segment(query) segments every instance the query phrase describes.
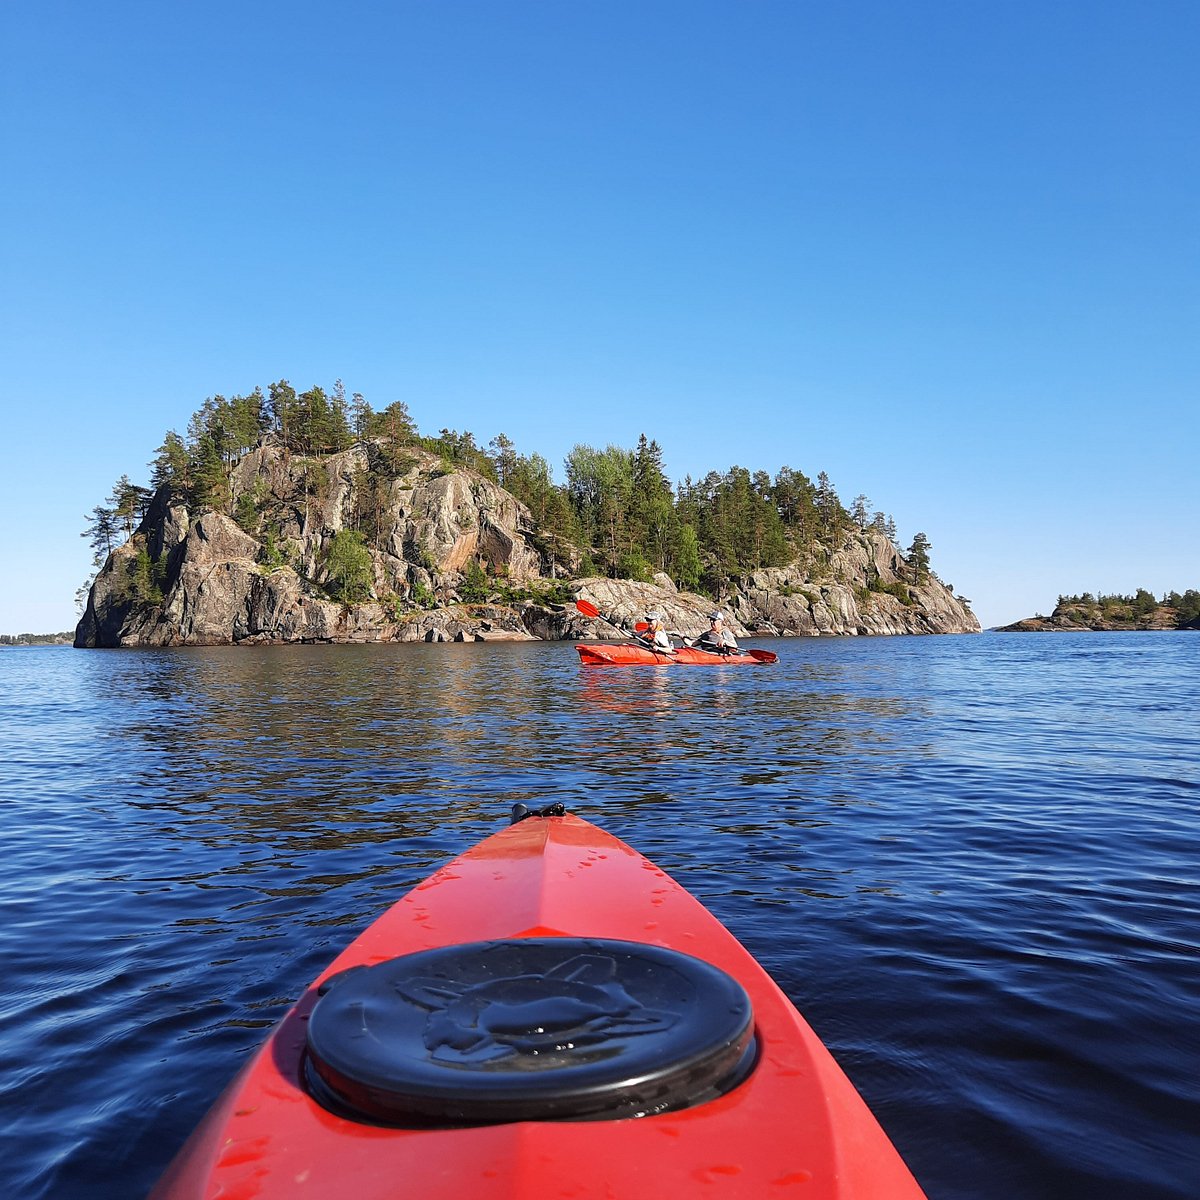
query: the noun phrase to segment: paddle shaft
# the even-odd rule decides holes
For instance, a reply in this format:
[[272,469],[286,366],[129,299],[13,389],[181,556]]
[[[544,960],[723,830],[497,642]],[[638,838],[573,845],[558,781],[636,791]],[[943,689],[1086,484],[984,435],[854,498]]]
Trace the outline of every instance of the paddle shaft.
[[586,600],[577,599],[575,603],[576,608],[584,615],[592,619],[600,619],[625,636],[628,631],[600,612],[597,606]]

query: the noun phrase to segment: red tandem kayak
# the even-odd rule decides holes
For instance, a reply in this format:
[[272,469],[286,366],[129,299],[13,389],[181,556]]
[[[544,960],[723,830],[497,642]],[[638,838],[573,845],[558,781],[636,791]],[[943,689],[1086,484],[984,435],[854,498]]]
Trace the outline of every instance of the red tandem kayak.
[[672,654],[629,643],[577,644],[576,649],[583,665],[678,664],[705,665],[773,663],[777,661],[777,655],[770,651],[748,650],[741,653],[724,655],[689,647],[680,647]]
[[486,839],[417,886],[348,947],[289,1012],[207,1115],[153,1191],[151,1200],[240,1200],[303,1197],[360,1200],[533,1200],[548,1197],[672,1200],[686,1197],[917,1200],[924,1194],[859,1095],[805,1021],[754,959],[696,899],[631,847],[555,806]]

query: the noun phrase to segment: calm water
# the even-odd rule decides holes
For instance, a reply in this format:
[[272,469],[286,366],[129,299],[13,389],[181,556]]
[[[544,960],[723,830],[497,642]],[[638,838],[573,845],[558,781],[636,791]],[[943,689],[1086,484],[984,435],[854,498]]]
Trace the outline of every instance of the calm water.
[[501,826],[513,802],[561,800],[650,855],[712,908],[777,978],[856,1082],[932,1198],[1189,1198],[1200,1192],[1200,634],[1102,634],[783,641],[777,667],[580,669],[570,645],[322,647],[125,653],[47,648],[0,650],[0,799],[4,853],[0,889],[0,1196],[141,1197],[220,1089],[293,998],[354,934],[445,858]]

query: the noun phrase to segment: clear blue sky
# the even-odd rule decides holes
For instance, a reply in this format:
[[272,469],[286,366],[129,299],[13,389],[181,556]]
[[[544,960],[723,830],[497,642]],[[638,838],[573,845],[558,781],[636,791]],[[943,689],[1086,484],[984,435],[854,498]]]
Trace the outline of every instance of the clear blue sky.
[[73,627],[75,589],[90,573],[83,518],[123,472],[145,482],[154,448],[210,394],[237,394],[280,378],[362,392],[377,409],[402,398],[424,432],[469,428],[482,444],[501,431],[557,468],[574,443],[634,445],[641,431],[661,442],[672,478],[729,468],[827,470],[845,503],[861,492],[896,520],[903,543],[924,530],[939,574],[972,600],[985,626],[1052,609],[1059,591],[1200,588],[1200,70],[1200,3],[1114,2],[654,2],[136,3],[3,5],[0,303],[0,633]]

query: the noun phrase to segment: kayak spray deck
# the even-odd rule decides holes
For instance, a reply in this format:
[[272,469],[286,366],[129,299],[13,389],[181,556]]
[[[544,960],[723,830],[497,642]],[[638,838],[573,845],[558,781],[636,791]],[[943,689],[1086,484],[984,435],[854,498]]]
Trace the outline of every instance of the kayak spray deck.
[[452,861],[407,894],[347,948],[292,1009],[197,1129],[152,1195],[159,1198],[324,1196],[436,1198],[742,1196],[917,1198],[923,1194],[865,1104],[807,1024],[753,958],[697,900],[639,853],[558,805],[538,813],[515,811],[513,824]]

